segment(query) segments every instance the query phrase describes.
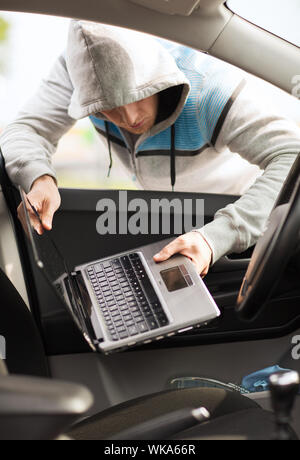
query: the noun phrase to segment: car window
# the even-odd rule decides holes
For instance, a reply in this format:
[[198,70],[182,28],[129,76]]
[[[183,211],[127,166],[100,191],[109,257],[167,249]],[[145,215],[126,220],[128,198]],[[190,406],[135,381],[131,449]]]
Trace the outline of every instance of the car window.
[[[66,45],[70,19],[42,15],[0,12],[0,132],[14,118],[22,106],[39,85],[41,79],[47,75],[55,60],[63,51]],[[127,171],[114,155],[113,158],[113,167],[108,178],[109,157],[106,141],[101,139],[89,119],[83,119],[75,124],[73,128],[60,140],[57,151],[53,158],[53,164],[58,176],[59,186],[75,188],[132,189],[137,189],[135,175]],[[269,94],[270,100],[275,100],[282,114],[294,119],[300,125],[299,100],[261,81],[265,93]],[[237,154],[233,161],[233,167],[239,168],[244,161]],[[255,173],[250,169],[250,180],[255,181]],[[216,192],[208,187],[203,192]],[[299,82],[295,80],[295,88],[299,87]],[[236,193],[234,189],[223,193]]]
[[299,26],[300,4],[299,0],[227,0],[227,5],[232,11],[256,25],[275,34],[300,47],[300,30]]

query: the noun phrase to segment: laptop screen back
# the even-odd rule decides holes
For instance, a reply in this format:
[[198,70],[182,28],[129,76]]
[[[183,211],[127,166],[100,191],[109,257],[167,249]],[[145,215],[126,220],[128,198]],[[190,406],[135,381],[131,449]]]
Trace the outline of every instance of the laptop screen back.
[[66,261],[47,231],[44,231],[43,235],[39,235],[32,226],[29,214],[28,208],[32,209],[32,214],[33,212],[41,223],[40,218],[37,212],[31,204],[23,190],[20,190],[23,204],[27,227],[27,231],[35,260],[39,268],[43,269],[49,280],[53,285],[64,276],[70,275]]
[[[52,239],[47,231],[44,231],[43,235],[39,235],[32,226],[28,209],[31,209],[41,223],[40,217],[35,209],[31,204],[23,190],[19,188],[25,213],[27,234],[29,239],[35,262],[60,299],[64,304],[79,328],[82,332],[86,333],[86,328],[84,324],[81,312],[82,308],[79,304],[79,300],[73,285],[73,280],[66,261],[55,243]],[[69,301],[66,300],[66,295]]]

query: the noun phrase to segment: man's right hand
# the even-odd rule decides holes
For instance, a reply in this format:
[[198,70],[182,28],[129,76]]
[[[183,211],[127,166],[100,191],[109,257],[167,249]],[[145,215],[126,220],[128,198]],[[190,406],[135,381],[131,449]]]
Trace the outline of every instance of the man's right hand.
[[[61,203],[61,198],[55,181],[51,176],[45,175],[39,178],[34,182],[30,191],[27,196],[30,202],[35,208],[39,215],[42,222],[42,226],[30,206],[28,209],[32,226],[36,230],[39,235],[43,234],[44,230],[51,230],[54,215]],[[18,209],[18,217],[26,231],[26,221],[22,203]]]

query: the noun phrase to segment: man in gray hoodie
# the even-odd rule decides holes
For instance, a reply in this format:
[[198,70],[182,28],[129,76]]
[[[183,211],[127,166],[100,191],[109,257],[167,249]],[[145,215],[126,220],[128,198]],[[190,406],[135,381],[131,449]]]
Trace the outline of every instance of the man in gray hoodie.
[[[60,204],[55,172],[51,164],[51,158],[61,137],[78,119],[89,117],[98,133],[107,141],[111,169],[113,154],[118,156],[125,168],[134,173],[140,189],[227,192],[219,189],[216,179],[222,170],[229,191],[234,191],[233,184],[244,182],[243,196],[235,203],[217,212],[214,221],[195,232],[190,232],[176,239],[154,258],[159,263],[178,251],[192,259],[201,275],[207,274],[209,266],[225,254],[244,251],[255,243],[264,230],[267,219],[290,168],[300,150],[300,131],[295,125],[263,107],[243,74],[230,66],[193,50],[161,40],[157,40],[136,32],[83,21],[71,21],[66,53],[60,56],[47,80],[43,81],[38,91],[22,110],[15,121],[8,126],[1,137],[1,145],[8,173],[13,182],[22,186],[42,217],[43,229],[32,214],[33,224],[38,232],[51,229],[53,216]],[[242,172],[231,167],[233,151],[264,172],[249,189]]]

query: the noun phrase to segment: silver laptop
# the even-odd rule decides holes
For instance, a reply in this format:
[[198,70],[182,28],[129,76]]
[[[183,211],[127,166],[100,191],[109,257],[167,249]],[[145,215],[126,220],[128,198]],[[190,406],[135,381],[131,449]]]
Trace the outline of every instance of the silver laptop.
[[147,344],[206,324],[220,315],[220,311],[191,261],[184,256],[176,255],[167,261],[158,264],[154,262],[153,255],[160,251],[173,238],[145,246],[107,258],[83,264],[70,271],[66,261],[48,231],[40,237],[31,227],[28,210],[31,206],[37,217],[39,217],[24,192],[20,189],[25,212],[29,239],[35,262],[64,304],[92,349],[107,354],[141,344]]

